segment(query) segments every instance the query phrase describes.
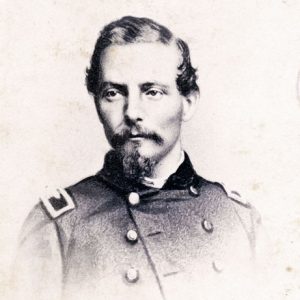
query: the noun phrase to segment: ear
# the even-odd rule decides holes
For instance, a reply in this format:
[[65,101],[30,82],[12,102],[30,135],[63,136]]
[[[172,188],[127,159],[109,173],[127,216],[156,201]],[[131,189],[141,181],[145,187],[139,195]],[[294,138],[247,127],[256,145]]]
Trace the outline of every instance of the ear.
[[195,91],[184,97],[183,98],[183,111],[182,120],[185,121],[189,121],[192,117],[193,116],[196,109],[199,97],[199,92]]

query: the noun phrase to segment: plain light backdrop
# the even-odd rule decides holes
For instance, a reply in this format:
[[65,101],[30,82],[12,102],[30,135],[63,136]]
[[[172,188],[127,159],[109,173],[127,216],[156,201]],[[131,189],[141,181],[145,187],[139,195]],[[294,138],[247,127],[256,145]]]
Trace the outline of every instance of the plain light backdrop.
[[279,292],[283,299],[299,299],[300,288],[300,114],[300,3],[296,0],[264,0],[159,1],[117,0],[111,1],[90,0],[30,1],[1,1],[0,18],[1,29],[0,92],[1,97],[0,122],[1,159],[0,224],[0,296],[9,285],[8,270],[14,256],[18,232],[24,219],[46,186],[55,187],[64,187],[98,171],[101,167],[104,154],[109,148],[97,116],[92,99],[87,93],[84,82],[86,68],[100,29],[109,22],[125,15],[142,16],[152,18],[166,26],[190,45],[192,62],[198,69],[201,97],[196,114],[192,121],[184,125],[183,136],[184,145],[200,175],[209,179],[223,182],[238,191],[255,205],[262,215],[266,229],[272,242],[270,251],[275,258],[279,273],[274,275],[281,284]]

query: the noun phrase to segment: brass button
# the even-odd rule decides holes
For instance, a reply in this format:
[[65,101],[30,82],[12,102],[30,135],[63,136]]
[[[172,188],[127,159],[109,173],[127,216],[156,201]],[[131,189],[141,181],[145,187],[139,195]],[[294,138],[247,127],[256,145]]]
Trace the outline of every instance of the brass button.
[[209,221],[205,219],[202,221],[202,226],[205,231],[209,233],[212,233],[214,228],[213,229],[213,224]]
[[126,275],[125,276],[128,282],[134,283],[134,282],[138,281],[139,277],[139,272],[136,268],[132,267],[130,268],[126,271]]
[[134,206],[135,205],[139,204],[140,202],[140,198],[139,194],[135,192],[131,192],[128,196],[128,200],[130,204]]
[[195,186],[191,185],[190,187],[189,185],[189,190],[191,195],[195,197],[199,196],[199,193]]
[[129,230],[126,235],[127,240],[130,242],[136,242],[138,239],[138,235],[136,231],[134,230]]

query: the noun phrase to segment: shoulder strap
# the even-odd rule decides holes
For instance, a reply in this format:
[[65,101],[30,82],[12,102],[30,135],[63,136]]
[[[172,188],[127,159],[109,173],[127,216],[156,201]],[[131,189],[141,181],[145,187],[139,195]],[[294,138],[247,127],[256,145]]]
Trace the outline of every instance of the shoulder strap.
[[223,183],[221,183],[221,184],[227,195],[229,199],[247,208],[251,208],[252,207],[250,203],[241,196],[237,191],[230,189]]
[[53,220],[54,219],[60,216],[68,211],[75,209],[75,202],[66,190],[61,188],[57,188],[51,197],[41,197],[40,199],[43,207]]

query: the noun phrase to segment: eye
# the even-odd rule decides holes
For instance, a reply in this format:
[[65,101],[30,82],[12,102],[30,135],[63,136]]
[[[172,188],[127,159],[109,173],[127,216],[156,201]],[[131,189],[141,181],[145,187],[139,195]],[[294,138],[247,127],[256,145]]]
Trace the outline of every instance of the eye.
[[159,100],[163,97],[164,93],[163,91],[156,89],[152,88],[145,92],[146,97],[153,100]]
[[121,100],[123,98],[123,94],[117,89],[110,88],[112,89],[105,90],[102,95],[102,98],[106,98],[105,99],[112,102],[113,101]]

